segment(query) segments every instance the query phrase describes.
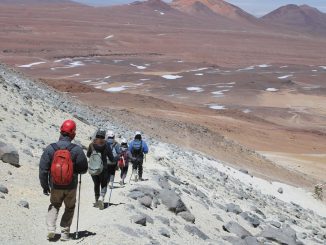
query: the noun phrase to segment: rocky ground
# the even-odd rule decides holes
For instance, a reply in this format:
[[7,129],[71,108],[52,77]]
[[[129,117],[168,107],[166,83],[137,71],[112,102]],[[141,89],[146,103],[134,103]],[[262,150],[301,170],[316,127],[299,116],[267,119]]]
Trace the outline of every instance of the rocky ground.
[[[254,177],[244,169],[237,171],[217,159],[213,159],[199,153],[183,149],[174,145],[160,142],[153,138],[146,138],[151,148],[145,164],[145,176],[149,180],[140,183],[132,181],[122,188],[117,182],[109,204],[107,196],[106,208],[102,211],[93,207],[93,185],[89,174],[83,175],[80,212],[80,240],[67,243],[91,244],[239,244],[325,244],[326,234],[326,206],[313,198],[311,193],[280,183],[270,182]],[[58,127],[65,118],[74,118],[78,124],[76,142],[84,146],[89,143],[89,137],[98,126],[114,129],[121,137],[131,139],[132,133],[114,118],[104,118],[96,109],[87,107],[64,94],[37,83],[1,65],[0,70],[1,115],[0,170],[0,205],[1,209],[0,238],[3,244],[46,244],[45,216],[49,200],[42,193],[38,178],[38,161],[44,147],[58,138]],[[75,226],[75,217],[72,232]],[[116,182],[119,178],[117,173]]]

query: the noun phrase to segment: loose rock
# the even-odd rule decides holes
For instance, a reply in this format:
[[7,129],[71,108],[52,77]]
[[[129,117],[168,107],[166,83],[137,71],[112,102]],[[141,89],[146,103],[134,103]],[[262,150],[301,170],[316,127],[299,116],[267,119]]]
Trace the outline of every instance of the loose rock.
[[6,194],[8,194],[8,188],[5,186],[1,184],[0,185],[0,192]]
[[238,236],[243,239],[244,238],[248,236],[252,236],[252,234],[240,225],[237,223],[233,221],[231,221],[224,225],[223,226],[223,230],[227,231],[228,232],[236,234]]
[[27,201],[23,201],[23,200],[19,202],[18,205],[18,206],[29,209],[29,203]]
[[178,216],[180,216],[185,220],[192,223],[195,223],[195,216],[188,211],[184,211],[179,213],[178,212]]
[[12,145],[6,144],[5,143],[0,141],[0,158],[3,162],[8,163],[16,167],[19,167],[19,155],[17,151]]

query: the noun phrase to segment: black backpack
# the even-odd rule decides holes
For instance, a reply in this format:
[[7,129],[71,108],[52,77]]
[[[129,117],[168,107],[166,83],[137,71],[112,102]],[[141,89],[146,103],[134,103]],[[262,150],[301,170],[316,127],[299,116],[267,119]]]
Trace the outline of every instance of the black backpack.
[[138,159],[142,159],[143,157],[143,152],[142,141],[134,141],[133,144],[131,151],[133,157],[137,158]]

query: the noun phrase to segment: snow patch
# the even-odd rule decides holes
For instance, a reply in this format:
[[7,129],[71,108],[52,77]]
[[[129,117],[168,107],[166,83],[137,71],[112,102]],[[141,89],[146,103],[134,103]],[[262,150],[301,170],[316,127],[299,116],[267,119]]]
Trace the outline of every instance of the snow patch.
[[294,76],[292,75],[284,75],[286,76],[281,76],[277,78],[279,79],[284,79]]
[[211,109],[218,110],[224,110],[227,108],[225,106],[216,104],[211,104],[213,105],[209,105],[210,110]]
[[62,77],[65,78],[71,78],[80,76],[80,74],[73,74],[73,75]]
[[251,112],[251,110],[249,109],[245,109],[244,108],[243,113],[246,113],[247,114]]
[[133,64],[129,64],[132,66],[137,68],[138,69],[142,69],[140,70],[145,69],[148,67],[144,66],[140,66]]
[[199,76],[203,76],[205,74],[201,73],[197,73],[194,75]]
[[326,70],[326,66],[318,66],[321,68]]
[[80,82],[82,83],[89,83],[93,81],[91,80],[86,80],[84,81]]
[[202,67],[204,68],[193,69],[195,70],[191,70],[189,71],[194,72],[206,70],[209,68],[205,67]]
[[82,62],[80,61],[75,61],[73,62],[72,62],[65,66],[61,67],[57,67],[51,68],[51,70],[64,69],[79,67],[86,65]]
[[[256,69],[255,68],[254,66],[250,66],[248,67],[239,69],[236,71],[244,71]],[[227,72],[226,70],[225,72]]]
[[198,87],[187,87],[187,90],[190,91],[199,92],[203,92],[204,90],[202,88]]
[[30,67],[42,64],[47,63],[45,62],[36,62],[28,64],[18,66],[18,67],[23,68],[30,68]]
[[110,39],[114,37],[114,35],[110,35],[104,38],[105,39]]
[[184,76],[174,75],[163,75],[162,77],[169,80],[173,80],[176,79],[181,78]]
[[273,88],[267,88],[266,91],[271,92],[275,92],[279,91],[279,89]]
[[122,86],[118,87],[112,87],[104,90],[107,92],[111,92],[111,93],[124,91],[125,90],[127,89],[127,86]]
[[262,65],[258,65],[258,67],[263,68],[271,67],[273,65],[264,64],[260,64]]

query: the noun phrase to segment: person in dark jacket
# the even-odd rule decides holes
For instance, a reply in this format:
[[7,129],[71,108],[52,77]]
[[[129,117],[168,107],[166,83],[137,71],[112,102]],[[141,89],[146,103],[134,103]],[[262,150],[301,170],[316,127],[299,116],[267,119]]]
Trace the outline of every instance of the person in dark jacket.
[[[71,143],[75,136],[76,132],[76,123],[72,120],[65,120],[60,129],[60,137],[57,143],[49,145],[44,151],[41,157],[39,167],[39,177],[41,185],[43,189],[43,194],[48,195],[50,194],[50,203],[46,220],[48,232],[47,238],[50,240],[54,238],[56,229],[56,223],[59,211],[63,201],[65,205],[65,210],[60,223],[61,229],[61,240],[65,241],[70,239],[70,228],[74,214],[78,181],[78,174],[83,174],[87,172],[88,166],[87,159],[81,147]],[[66,149],[69,150],[73,166],[73,175],[71,183],[64,186],[59,186],[54,184],[51,178],[51,165],[55,152],[60,149],[62,150]]]
[[121,178],[120,183],[121,186],[125,184],[125,179],[127,175],[129,166],[129,162],[132,160],[137,160],[132,157],[131,153],[128,149],[128,144],[126,139],[122,139],[120,147],[120,158],[118,162],[119,163],[119,167],[121,172],[120,177]]
[[[107,159],[108,157],[110,161],[114,161],[114,158],[111,149],[106,143],[105,137],[106,133],[106,131],[102,129],[99,129],[96,133],[95,140],[94,138],[93,142],[89,145],[87,153],[87,157],[90,157],[93,151],[95,151],[101,154],[103,166],[103,170],[101,174],[92,176],[92,179],[94,183],[95,201],[95,207],[99,207],[100,210],[104,209],[104,199],[107,191],[108,177],[108,163]],[[100,188],[101,186],[101,190],[100,192]]]
[[117,163],[119,159],[120,155],[120,147],[119,143],[115,140],[115,136],[114,132],[109,130],[107,133],[106,138],[107,136],[107,144],[110,148],[112,150],[113,158],[114,156],[114,161],[109,161],[108,164],[108,176],[109,186],[112,190],[113,187],[115,174],[117,167]]
[[[134,159],[132,159],[133,171],[133,175],[135,176],[134,180],[138,182],[138,179],[142,181],[145,180],[142,178],[143,172],[143,166],[144,154],[147,154],[149,150],[147,145],[145,141],[143,140],[142,139],[141,132],[137,131],[136,130],[134,139],[129,145],[129,150],[131,153]],[[138,177],[137,174],[137,168],[138,170]]]

